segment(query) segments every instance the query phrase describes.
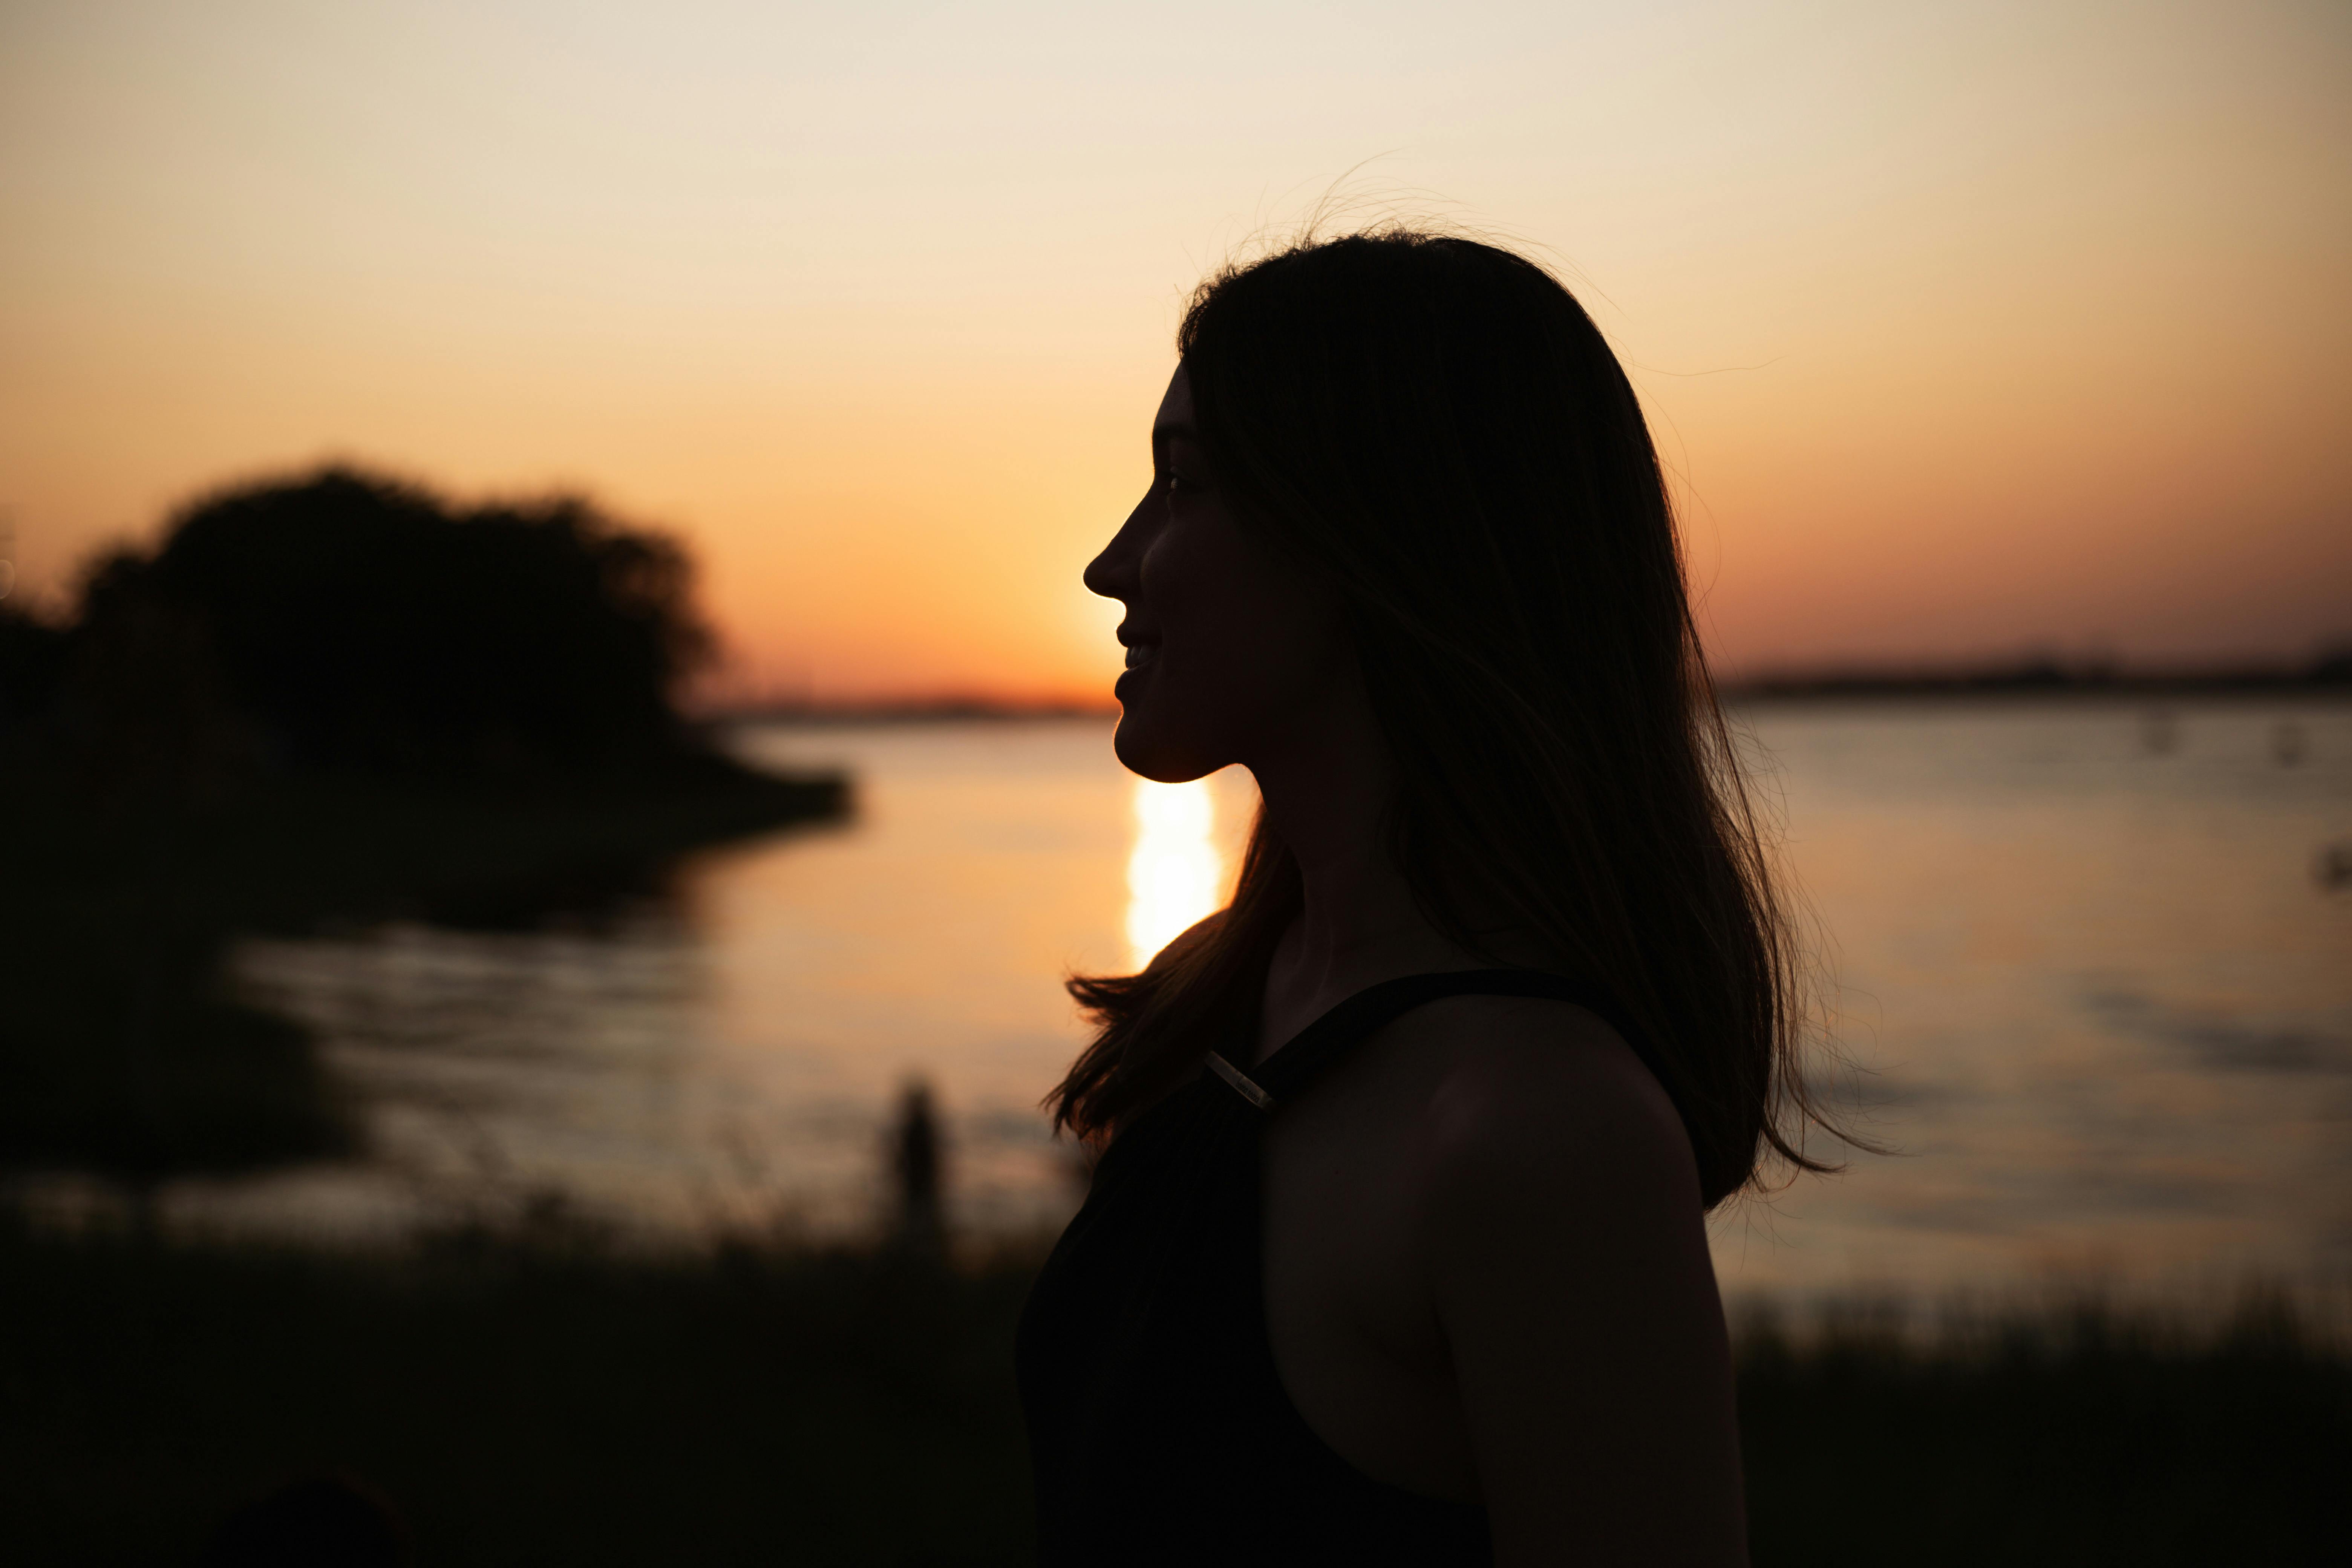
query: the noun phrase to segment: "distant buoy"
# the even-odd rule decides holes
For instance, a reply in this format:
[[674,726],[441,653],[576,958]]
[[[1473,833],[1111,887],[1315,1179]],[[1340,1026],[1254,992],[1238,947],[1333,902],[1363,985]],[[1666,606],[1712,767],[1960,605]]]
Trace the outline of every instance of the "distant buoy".
[[2274,759],[2282,766],[2297,766],[2305,760],[2306,753],[2305,735],[2302,725],[2291,722],[2281,722],[2274,727],[2272,736],[2272,749]]
[[2178,745],[2178,724],[2175,715],[2168,710],[2157,709],[2146,711],[2142,716],[2140,725],[2140,737],[2143,749],[2150,754],[2169,754]]
[[2315,858],[2315,876],[2324,889],[2333,891],[2352,886],[2352,844],[2337,844],[2325,847]]

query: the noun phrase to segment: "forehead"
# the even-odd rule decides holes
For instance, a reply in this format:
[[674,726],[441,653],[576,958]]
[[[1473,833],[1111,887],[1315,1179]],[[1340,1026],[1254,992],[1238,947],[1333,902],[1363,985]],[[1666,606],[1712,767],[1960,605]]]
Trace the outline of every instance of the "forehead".
[[1191,437],[1193,433],[1193,405],[1189,382],[1184,367],[1181,363],[1175,370],[1154,418],[1153,432],[1156,438],[1178,436]]

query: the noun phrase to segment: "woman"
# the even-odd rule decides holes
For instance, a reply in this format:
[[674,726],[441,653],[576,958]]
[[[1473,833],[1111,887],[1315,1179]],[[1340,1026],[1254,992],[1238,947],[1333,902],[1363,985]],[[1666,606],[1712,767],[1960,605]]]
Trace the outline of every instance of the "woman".
[[1101,1028],[1051,1100],[1059,1124],[1104,1148],[1091,1195],[1037,1280],[1019,1341],[1045,1563],[1729,1564],[1745,1561],[1738,1453],[1727,1340],[1704,1232],[1705,1211],[1751,1182],[1767,1149],[1805,1164],[1780,1130],[1793,1028],[1784,932],[1692,627],[1666,497],[1635,396],[1590,319],[1544,269],[1505,250],[1457,237],[1388,231],[1301,246],[1204,284],[1180,331],[1181,361],[1152,428],[1155,482],[1085,579],[1126,606],[1118,758],[1145,778],[1179,783],[1237,762],[1252,770],[1264,802],[1233,901],[1131,976],[1071,982]]

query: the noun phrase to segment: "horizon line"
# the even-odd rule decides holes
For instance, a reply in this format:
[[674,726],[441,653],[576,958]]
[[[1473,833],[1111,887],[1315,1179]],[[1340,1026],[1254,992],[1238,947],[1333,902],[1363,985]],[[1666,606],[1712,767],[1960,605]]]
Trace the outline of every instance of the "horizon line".
[[[1846,661],[1756,668],[1717,678],[1716,690],[1728,700],[1816,696],[1909,696],[2087,693],[2178,695],[2330,690],[2352,688],[2352,646],[2340,646],[2304,660],[2199,661],[2129,666],[2104,657],[2069,660],[2042,655],[2000,661]],[[1114,698],[962,688],[877,691],[835,698],[807,693],[718,696],[687,704],[693,716],[703,721],[1116,718],[1121,708]]]

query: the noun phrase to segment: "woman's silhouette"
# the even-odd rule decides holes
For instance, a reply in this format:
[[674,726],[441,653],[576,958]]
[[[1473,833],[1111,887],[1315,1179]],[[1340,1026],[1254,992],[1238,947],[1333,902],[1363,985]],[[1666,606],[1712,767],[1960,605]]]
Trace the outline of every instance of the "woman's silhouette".
[[1735,1563],[1745,1560],[1739,1465],[1727,1341],[1702,1217],[1790,1144],[1792,1011],[1787,938],[1692,627],[1667,500],[1636,398],[1596,329],[1551,275],[1508,251],[1462,238],[1392,230],[1300,246],[1204,284],[1181,326],[1178,367],[1151,430],[1154,483],[1085,579],[1126,605],[1118,757],[1145,778],[1182,782],[1237,762],[1253,771],[1264,802],[1234,900],[1134,975],[1071,983],[1101,1027],[1052,1099],[1060,1123],[1106,1148],[1089,1198],[1040,1276],[1021,1330],[1020,1358],[1046,1563]]

